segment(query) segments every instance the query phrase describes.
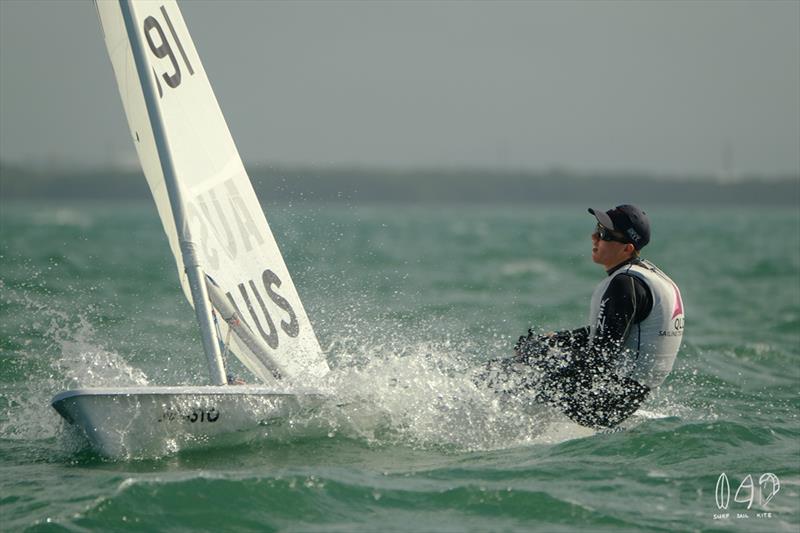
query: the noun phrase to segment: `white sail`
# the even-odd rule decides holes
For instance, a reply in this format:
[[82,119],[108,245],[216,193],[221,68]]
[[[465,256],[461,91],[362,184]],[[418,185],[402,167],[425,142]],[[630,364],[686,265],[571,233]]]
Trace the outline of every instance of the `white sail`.
[[[220,321],[221,340],[231,342],[233,352],[259,379],[271,381],[274,369],[289,376],[326,374],[328,368],[318,342],[243,165],[180,11],[174,0],[106,0],[95,3],[136,149],[176,261],[181,284],[188,301],[193,302],[184,262],[187,247],[195,254],[200,266],[249,327],[230,330],[224,321]],[[183,222],[177,228],[165,175],[165,158],[159,156],[158,141],[163,154],[168,153],[176,184],[182,195]],[[246,341],[238,336],[247,329],[261,339]],[[260,352],[252,348],[257,344],[265,348]],[[138,73],[145,73],[151,79],[141,79]]]

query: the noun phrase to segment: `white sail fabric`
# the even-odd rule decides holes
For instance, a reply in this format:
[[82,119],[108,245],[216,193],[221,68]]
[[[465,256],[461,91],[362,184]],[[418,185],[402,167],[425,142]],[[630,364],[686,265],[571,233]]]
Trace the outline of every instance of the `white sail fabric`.
[[[253,333],[257,333],[270,352],[270,357],[255,353],[221,320],[221,340],[230,342],[234,354],[260,379],[271,381],[275,362],[280,372],[289,376],[326,374],[328,368],[318,342],[243,165],[178,6],[174,0],[107,0],[96,2],[102,28],[136,149],[177,264],[181,285],[188,300],[193,303],[184,268],[181,246],[194,246],[201,267],[226,297]],[[164,139],[183,198],[186,217],[184,227],[176,228],[164,174],[143,91],[151,91],[163,127]],[[135,56],[146,62],[146,68],[137,70]],[[151,80],[141,80],[137,72],[149,72]],[[137,41],[142,49],[133,54]],[[129,31],[139,32],[139,37],[129,35]]]

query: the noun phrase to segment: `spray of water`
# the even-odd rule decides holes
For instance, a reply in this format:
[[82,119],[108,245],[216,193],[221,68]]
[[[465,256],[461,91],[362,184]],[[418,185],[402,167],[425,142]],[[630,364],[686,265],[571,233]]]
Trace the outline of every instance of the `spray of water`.
[[57,392],[71,388],[136,385],[145,385],[149,382],[143,372],[127,363],[120,355],[105,348],[97,339],[95,328],[83,312],[67,312],[52,301],[48,294],[9,288],[0,279],[0,286],[3,290],[3,305],[16,310],[17,314],[27,318],[20,322],[13,351],[9,351],[9,366],[13,374],[24,374],[4,386],[0,411],[0,438],[23,440],[44,440],[64,436],[60,419],[50,406],[50,400]]
[[[591,430],[576,425],[555,409],[535,403],[530,395],[502,395],[484,386],[476,378],[476,373],[489,354],[502,354],[508,350],[508,338],[487,335],[477,342],[474,334],[444,334],[434,325],[409,324],[403,316],[385,319],[379,324],[364,318],[363,309],[358,309],[360,318],[344,317],[347,327],[341,328],[342,334],[331,337],[325,351],[332,364],[332,371],[319,382],[303,384],[321,389],[330,398],[321,411],[314,414],[314,424],[322,420],[329,436],[339,435],[379,446],[389,444],[415,447],[474,451],[509,448],[537,443],[553,443],[594,434]],[[36,318],[34,335],[40,338],[30,349],[22,348],[19,352],[22,357],[40,358],[39,367],[48,371],[34,375],[31,382],[5,392],[5,406],[0,415],[0,437],[30,439],[66,438],[59,418],[48,405],[53,394],[68,388],[141,386],[150,383],[145,373],[98,340],[99,335],[87,314],[66,312],[51,305],[46,297],[37,298],[29,292],[5,290],[5,298],[22,307],[25,313]],[[670,395],[659,392],[651,402],[661,412],[678,415],[681,408],[669,402]],[[36,352],[37,347],[47,347],[40,353]]]
[[594,433],[570,422],[554,409],[535,404],[530,396],[501,396],[475,379],[482,365],[476,365],[475,349],[486,350],[485,344],[477,346],[469,342],[457,342],[447,338],[440,341],[422,340],[414,342],[389,338],[376,345],[354,343],[349,339],[334,343],[333,347],[342,351],[331,354],[339,363],[320,385],[332,398],[326,413],[332,423],[332,432],[378,445],[387,443],[471,451],[505,448],[540,442],[550,442]]

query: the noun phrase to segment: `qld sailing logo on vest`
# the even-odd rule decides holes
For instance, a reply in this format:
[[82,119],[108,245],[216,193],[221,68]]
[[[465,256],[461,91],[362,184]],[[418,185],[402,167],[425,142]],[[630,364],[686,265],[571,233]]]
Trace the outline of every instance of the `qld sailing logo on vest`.
[[684,309],[680,292],[677,286],[673,282],[672,285],[674,292],[674,302],[673,311],[671,317],[671,328],[659,331],[659,336],[675,337],[683,335],[684,323]]
[[[727,512],[714,513],[713,520],[730,519],[772,519],[772,513],[767,510],[767,506],[780,490],[780,481],[774,473],[764,473],[759,476],[757,485],[752,474],[747,474],[740,482],[733,497],[733,505],[731,501],[731,481],[724,471],[718,478],[715,489],[715,500],[718,510]],[[761,510],[752,513],[752,506],[757,500]]]

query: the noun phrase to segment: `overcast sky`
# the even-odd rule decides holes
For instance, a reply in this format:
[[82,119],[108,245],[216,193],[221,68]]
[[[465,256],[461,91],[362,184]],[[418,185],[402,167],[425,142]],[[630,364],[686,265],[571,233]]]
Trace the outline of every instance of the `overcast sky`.
[[[720,2],[237,2],[183,1],[180,6],[246,165],[265,163],[410,167],[490,167],[540,169],[560,167],[582,171],[640,170],[668,174],[719,173],[728,164],[737,173],[800,173],[800,2],[796,1]],[[94,8],[89,1],[0,0],[0,158],[12,161],[70,161],[92,166],[133,160],[135,155]]]

